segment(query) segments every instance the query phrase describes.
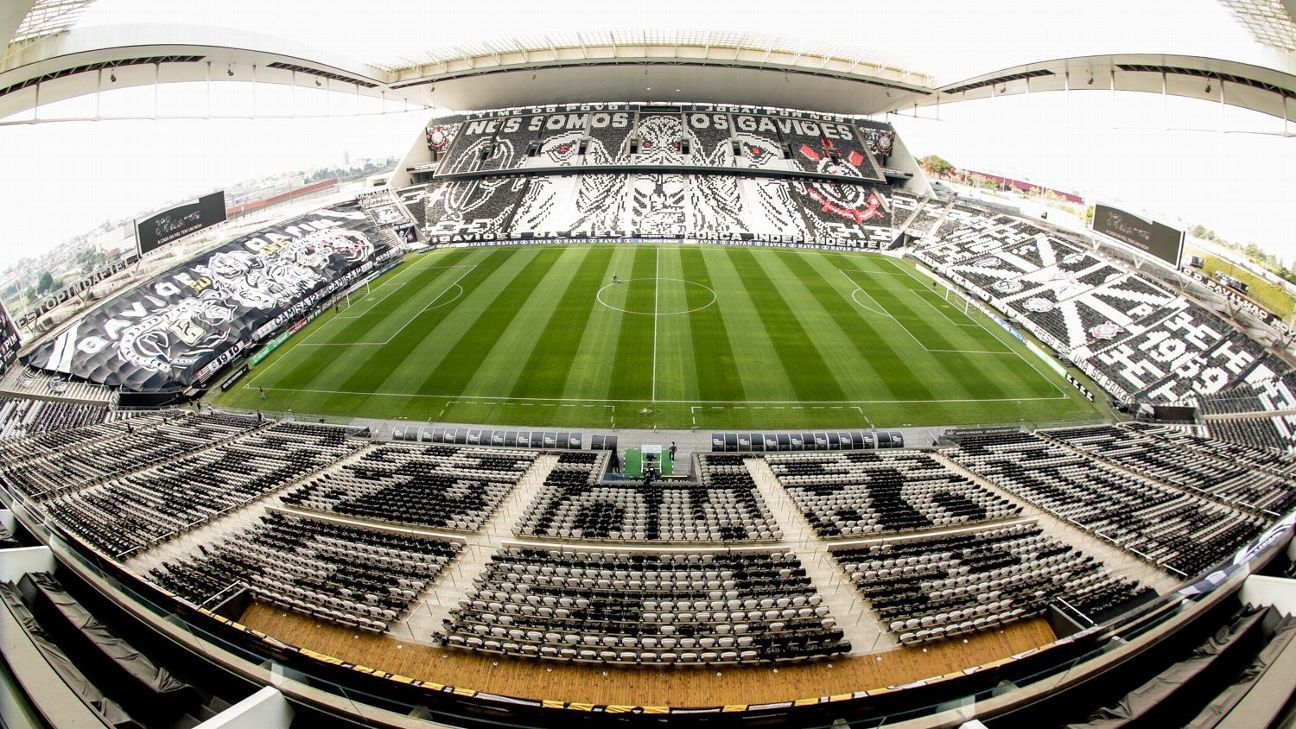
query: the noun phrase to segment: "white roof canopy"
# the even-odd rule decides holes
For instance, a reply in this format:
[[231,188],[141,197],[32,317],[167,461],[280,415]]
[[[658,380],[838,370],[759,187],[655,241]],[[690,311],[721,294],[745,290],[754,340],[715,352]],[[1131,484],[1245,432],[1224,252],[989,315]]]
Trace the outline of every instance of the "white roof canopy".
[[[78,84],[67,77],[128,62],[155,67],[154,73],[116,74],[127,85],[212,79],[319,85],[437,108],[465,109],[588,100],[721,101],[816,108],[847,113],[875,113],[999,93],[1075,88],[1070,73],[1109,74],[1105,87],[1215,98],[1216,90],[1231,84],[1221,101],[1288,117],[1287,100],[1296,83],[1290,0],[1091,0],[1085,3],[1002,0],[993,4],[924,0],[887,4],[824,0],[811,6],[737,0],[659,0],[649,5],[583,0],[549,4],[532,0],[487,0],[458,4],[395,0],[358,3],[340,0],[97,0],[21,0],[31,8],[18,27],[42,34],[11,45],[0,71],[0,116],[28,106],[104,89],[102,80]],[[1130,58],[1142,69],[1136,83],[1124,83],[1111,69],[1127,74]],[[15,90],[47,85],[28,99],[9,98]],[[222,73],[198,72],[196,63],[215,65]]]

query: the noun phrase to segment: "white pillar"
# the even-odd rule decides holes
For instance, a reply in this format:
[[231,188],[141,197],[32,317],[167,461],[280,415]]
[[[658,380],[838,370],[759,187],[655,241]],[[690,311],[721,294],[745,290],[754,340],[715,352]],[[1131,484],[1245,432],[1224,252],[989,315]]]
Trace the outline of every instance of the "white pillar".
[[1296,615],[1296,580],[1284,578],[1263,576],[1254,574],[1246,578],[1239,593],[1239,598],[1243,604],[1264,605],[1273,605],[1281,612],[1288,615]]
[[273,687],[267,686],[259,691],[199,725],[197,729],[288,729],[294,716],[293,710],[282,693]]
[[52,552],[48,547],[42,546],[35,547],[20,547],[0,550],[0,581],[8,581],[16,583],[26,574],[30,572],[51,572],[55,569],[56,563]]

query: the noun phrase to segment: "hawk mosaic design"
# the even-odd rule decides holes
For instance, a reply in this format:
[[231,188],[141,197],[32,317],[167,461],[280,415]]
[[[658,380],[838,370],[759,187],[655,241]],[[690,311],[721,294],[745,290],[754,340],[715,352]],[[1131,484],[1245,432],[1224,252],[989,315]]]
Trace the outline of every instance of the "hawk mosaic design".
[[[580,167],[580,174],[506,178],[480,178],[432,183],[424,199],[425,232],[435,242],[637,236],[666,238],[735,239],[770,237],[794,241],[853,242],[874,247],[892,241],[890,203],[869,180],[879,176],[851,125],[819,120],[721,112],[643,110],[617,108],[471,119],[463,122],[450,159],[442,165],[441,174],[479,173],[508,168]],[[683,171],[600,173],[597,168],[619,165],[650,167],[727,167],[792,172],[803,171],[860,179],[860,184],[712,174],[688,174]],[[794,159],[788,159],[780,132],[804,147]]]

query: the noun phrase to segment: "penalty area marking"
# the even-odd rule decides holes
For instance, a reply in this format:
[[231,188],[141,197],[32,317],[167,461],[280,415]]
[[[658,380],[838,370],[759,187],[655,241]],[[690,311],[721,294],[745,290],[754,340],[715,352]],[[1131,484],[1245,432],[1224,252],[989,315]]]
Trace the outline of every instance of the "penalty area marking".
[[[420,310],[411,315],[404,324],[385,340],[378,342],[363,341],[355,342],[331,342],[315,343],[304,340],[296,345],[297,347],[308,346],[316,347],[335,346],[382,346],[388,344],[417,318],[425,313],[448,305],[455,302],[463,296],[465,290],[459,282],[476,268],[478,264],[465,264],[460,265],[437,267],[432,267],[428,270],[442,269],[467,268],[464,272],[433,298]],[[445,301],[441,299],[452,290],[456,291],[455,296]]]
[[[348,320],[361,318],[366,315],[375,307],[408,283],[399,279],[413,272],[426,269],[430,270],[440,268],[454,268],[464,264],[459,264],[448,266],[433,266],[419,267],[426,261],[436,261],[433,257],[427,256],[411,263],[407,268],[397,272],[385,281],[371,288],[375,290],[390,287],[380,298],[372,299],[372,291],[367,292],[354,306],[348,306],[347,310],[332,318]],[[349,316],[350,310],[370,301],[370,305],[358,314]]]
[[[937,354],[952,354],[1017,355],[1020,359],[1021,355],[1009,347],[1002,350],[933,348],[928,346],[920,339],[900,320],[882,307],[870,294],[853,279],[848,271],[844,269],[837,270],[856,287],[851,296],[852,300],[863,309],[877,313],[890,319],[927,352]],[[970,327],[975,326],[985,330],[984,326],[969,317],[969,324],[960,324],[950,320],[953,325]],[[948,320],[950,318],[919,294],[917,298],[933,308]],[[861,302],[857,296],[862,293],[879,308]],[[1002,340],[987,332],[996,343],[1003,344]],[[859,272],[868,274],[873,272],[860,269]],[[919,289],[908,289],[917,295]]]
[[[949,315],[939,306],[926,298],[927,289],[910,288],[910,291],[918,296],[917,298],[930,306],[953,325],[956,326],[974,328],[980,326],[965,315],[967,321],[963,322],[959,322]],[[946,301],[946,306],[957,313],[957,309],[953,307]]]
[[[1002,344],[1008,346],[1010,352],[1017,355],[1020,360],[1038,374],[1044,381],[1048,383],[1061,394],[1062,398],[1070,398],[1070,392],[1057,383],[1055,379],[1050,377],[1040,370],[1036,364],[1006,342],[995,332],[986,327],[979,319],[969,314],[968,318],[975,323],[991,337]],[[891,261],[887,260],[888,264],[900,271],[904,272],[916,281],[925,286],[927,282],[924,281],[907,269]],[[985,314],[978,309],[979,313]]]

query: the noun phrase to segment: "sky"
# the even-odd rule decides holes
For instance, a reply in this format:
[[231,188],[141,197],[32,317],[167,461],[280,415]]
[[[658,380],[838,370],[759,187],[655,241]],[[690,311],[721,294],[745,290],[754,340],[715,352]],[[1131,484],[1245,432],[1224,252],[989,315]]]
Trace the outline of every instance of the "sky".
[[[422,132],[428,113],[420,112],[383,115],[254,119],[174,119],[80,122],[54,122],[0,127],[0,154],[6,174],[0,175],[0,196],[5,211],[0,216],[0,268],[94,228],[104,220],[128,217],[248,180],[290,171],[342,165],[348,159],[402,157]],[[258,107],[265,113],[276,111],[266,105],[266,96],[284,90],[263,85]],[[126,97],[145,92],[151,109],[151,89],[132,89],[115,92]],[[66,108],[67,116],[76,116],[74,108]],[[341,102],[355,101],[346,94]]]
[[1204,101],[1130,92],[1078,91],[1013,96],[942,106],[935,121],[935,109],[919,109],[920,119],[895,114],[890,118],[914,155],[939,154],[957,167],[1011,176],[1081,194],[1087,201],[1112,203],[1171,224],[1202,224],[1233,243],[1253,242],[1291,264],[1296,256],[1296,229],[1291,218],[1296,198],[1296,138],[1284,136],[1282,119]]
[[600,0],[476,0],[473,4],[402,0],[98,0],[81,21],[82,26],[132,25],[142,23],[191,24],[238,29],[288,38],[364,61],[415,57],[427,49],[521,37],[539,39],[605,30],[666,31],[704,31],[785,37],[806,45],[845,46],[933,74],[944,82],[1021,62],[1093,53],[1179,49],[1197,44],[1202,50],[1227,48],[1250,37],[1216,0],[980,0],[821,0],[803,6],[775,0],[654,0],[649,4]]
[[[806,12],[789,12],[786,4],[755,0],[659,0],[645,19],[642,5],[589,0],[544,5],[528,0],[484,0],[468,5],[406,0],[360,3],[337,0],[99,0],[81,21],[84,28],[140,23],[211,25],[283,37],[358,59],[389,61],[462,42],[633,27],[775,34],[804,44],[845,46],[932,73],[945,82],[1021,62],[1091,52],[1200,47],[1205,54],[1254,54],[1257,46],[1215,0],[1053,1],[974,3],[932,0],[885,3],[862,0],[824,0]],[[1140,94],[1086,91],[1015,96],[918,110],[919,118],[897,115],[890,118],[913,153],[938,153],[960,167],[1018,176],[1177,222],[1200,223],[1235,241],[1256,243],[1290,260],[1296,253],[1289,211],[1296,194],[1296,138],[1285,137],[1283,120],[1203,102]],[[362,98],[222,82],[214,85],[218,114],[298,115],[292,119],[189,119],[43,123],[0,127],[0,154],[7,174],[0,176],[0,268],[111,219],[124,217],[249,179],[288,170],[341,164],[344,158],[402,156],[419,137],[428,112],[316,118],[316,114],[383,111]],[[105,92],[100,102],[104,114],[152,111],[152,89]],[[201,85],[163,87],[163,108],[185,108],[206,97]],[[89,97],[44,108],[41,117],[92,115],[93,100]]]

